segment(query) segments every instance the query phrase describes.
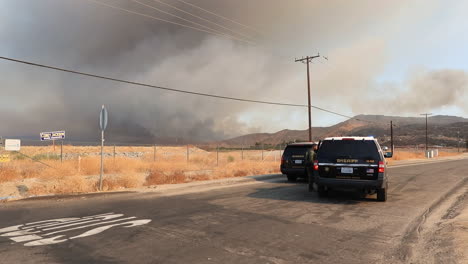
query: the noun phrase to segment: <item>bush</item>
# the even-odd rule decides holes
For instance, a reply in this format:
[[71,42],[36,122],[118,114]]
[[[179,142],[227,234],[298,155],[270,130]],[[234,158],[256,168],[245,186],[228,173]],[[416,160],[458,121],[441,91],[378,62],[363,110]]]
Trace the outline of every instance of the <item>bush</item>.
[[48,154],[37,154],[32,157],[35,160],[60,160],[61,156],[57,154],[50,154],[46,153]]
[[230,162],[234,162],[235,160],[236,159],[232,156],[228,156],[227,161]]
[[12,158],[10,159],[15,160],[25,160],[27,157],[18,153],[16,153],[10,157]]

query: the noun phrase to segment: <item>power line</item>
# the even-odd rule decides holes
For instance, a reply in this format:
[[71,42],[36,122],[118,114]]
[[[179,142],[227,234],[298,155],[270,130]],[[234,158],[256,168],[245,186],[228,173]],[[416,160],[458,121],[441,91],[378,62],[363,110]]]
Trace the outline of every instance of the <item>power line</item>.
[[[57,71],[65,72],[79,75],[101,79],[128,84],[150,88],[163,90],[181,93],[215,98],[229,100],[263,104],[274,105],[296,107],[308,107],[308,105],[277,102],[256,100],[241,98],[210,94],[183,90],[171,88],[148,84],[136,82],[114,78],[71,70],[66,69],[37,63],[0,56],[0,59],[4,60],[38,67],[45,68]],[[312,108],[326,112],[346,118],[355,119],[359,121],[367,121],[365,120],[360,120],[348,115],[341,114],[330,110],[312,105]]]
[[214,22],[210,20],[197,15],[191,13],[187,11],[170,4],[164,2],[159,0],[152,0],[159,3],[170,7],[174,9],[189,15],[212,24],[227,30],[231,32],[244,37],[250,39],[251,37],[245,34],[238,32],[227,27],[221,24]]
[[[171,16],[182,20],[193,24],[204,28],[213,32],[217,33],[222,36],[227,36],[234,39],[248,42],[250,41],[242,39],[231,35],[209,27],[191,20],[187,19],[182,17],[163,10],[158,8],[144,3],[137,0],[128,0],[139,4],[157,11]],[[252,42],[252,44],[256,44],[254,43]]]
[[171,21],[153,16],[126,9],[121,7],[116,6],[105,3],[95,0],[87,0],[89,1],[99,5],[105,6],[114,9],[129,13],[160,21],[176,25],[183,27],[188,28],[207,33],[219,36],[237,40],[241,42],[245,42],[251,44],[250,42],[236,38],[231,37],[226,35],[221,35],[211,31],[180,23]]
[[286,106],[299,107],[307,107],[307,105],[287,103],[276,102],[256,100],[224,96],[204,93],[188,91],[148,84],[136,82],[125,80],[109,77],[93,74],[76,71],[52,66],[25,61],[6,57],[0,56],[0,59],[6,60],[29,65],[39,67],[46,68],[54,70],[59,71],[85,76],[101,79],[129,84],[137,86],[141,86],[151,88],[163,90],[175,92],[195,95],[215,98],[222,99],[238,101],[255,103]]
[[221,35],[227,35],[222,32],[216,30],[206,26],[190,20],[184,18],[173,14],[169,12],[165,11],[153,6],[144,3],[137,0],[128,0],[130,1],[139,4],[157,11],[171,16],[196,25],[204,28],[213,32],[217,33]]
[[252,27],[238,22],[221,15],[215,13],[209,10],[203,8],[191,3],[181,0],[176,0],[190,6],[191,6],[198,9],[223,19],[251,30],[252,31],[256,33],[261,34],[258,30]]
[[[221,34],[189,25],[171,21],[161,18],[145,14],[130,10],[120,7],[101,2],[98,0],[86,0],[96,4],[104,6],[121,11],[135,15],[138,15],[143,17],[160,21],[192,29],[202,32],[207,33],[221,37],[225,37],[230,39],[237,40],[240,42],[251,45],[255,47],[261,47],[265,48],[264,46],[251,41],[242,39],[228,35],[224,33]],[[273,56],[284,59],[290,57],[273,53],[271,50],[265,50],[264,50]]]

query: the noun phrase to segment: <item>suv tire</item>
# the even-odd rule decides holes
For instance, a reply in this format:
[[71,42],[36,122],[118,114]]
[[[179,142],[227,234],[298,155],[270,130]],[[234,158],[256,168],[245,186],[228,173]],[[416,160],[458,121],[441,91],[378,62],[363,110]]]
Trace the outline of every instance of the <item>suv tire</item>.
[[297,180],[297,176],[289,175],[287,175],[287,178],[289,182],[296,182]]
[[318,193],[319,197],[326,197],[328,194],[328,190],[324,187],[326,186],[321,185],[318,185]]
[[387,193],[386,188],[381,188],[377,190],[377,200],[383,202],[385,202],[387,199]]

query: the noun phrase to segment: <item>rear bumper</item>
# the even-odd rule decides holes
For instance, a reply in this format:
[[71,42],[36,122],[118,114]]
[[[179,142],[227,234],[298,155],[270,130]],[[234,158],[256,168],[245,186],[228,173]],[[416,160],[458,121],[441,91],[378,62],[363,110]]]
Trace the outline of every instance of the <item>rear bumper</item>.
[[306,172],[306,168],[285,168],[281,167],[281,170],[282,174],[293,175],[301,176],[305,176],[307,174]]
[[381,178],[379,174],[379,179],[375,180],[366,180],[346,179],[326,178],[322,178],[316,175],[314,177],[314,182],[318,185],[328,186],[331,187],[350,188],[354,188],[358,189],[365,188],[385,188],[386,184],[386,180],[383,176]]

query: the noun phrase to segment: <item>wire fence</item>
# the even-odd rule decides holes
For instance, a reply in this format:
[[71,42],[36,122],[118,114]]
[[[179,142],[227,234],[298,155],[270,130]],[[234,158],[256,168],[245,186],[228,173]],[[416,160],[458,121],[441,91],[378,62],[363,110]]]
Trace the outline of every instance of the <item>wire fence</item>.
[[[125,159],[141,160],[145,162],[162,163],[176,163],[199,164],[208,169],[214,168],[235,162],[276,162],[279,164],[284,149],[288,143],[272,145],[258,144],[251,146],[245,146],[229,147],[221,145],[205,144],[171,145],[149,144],[142,144],[115,142],[107,142],[103,149],[103,156],[106,161],[114,161]],[[17,160],[30,160],[46,166],[51,166],[47,161],[58,161],[62,162],[74,160],[79,163],[82,158],[97,158],[101,156],[101,142],[91,141],[50,141],[22,140],[21,152],[12,152],[0,151],[0,162],[4,163]],[[419,146],[407,147],[395,147],[395,152],[400,152],[423,153],[426,148]],[[433,149],[437,149],[442,152],[464,152],[465,148],[431,147]]]
[[[258,144],[253,146],[246,146],[230,147],[208,144],[168,145],[149,144],[115,143],[109,142],[103,148],[103,155],[105,160],[131,159],[135,159],[147,162],[173,162],[202,163],[209,167],[223,166],[228,163],[243,161],[260,162],[280,162],[282,153],[287,144],[267,145]],[[47,161],[61,161],[78,160],[84,158],[100,157],[101,153],[101,142],[72,141],[61,141],[49,142],[30,140],[23,140],[22,143],[21,151],[11,153],[10,160],[20,160],[29,159],[47,165]]]

